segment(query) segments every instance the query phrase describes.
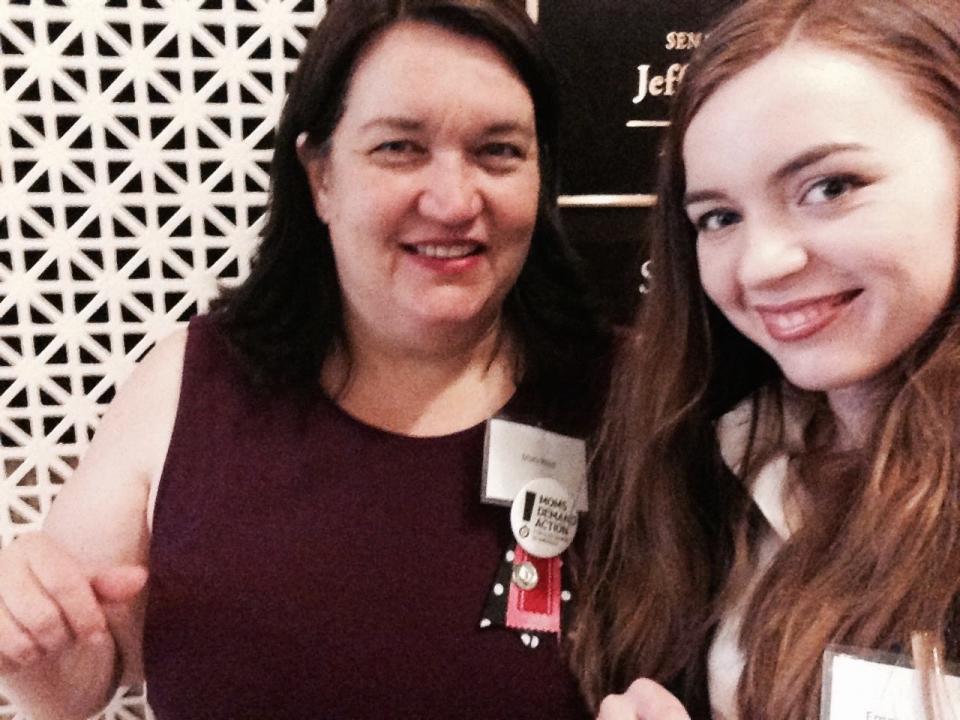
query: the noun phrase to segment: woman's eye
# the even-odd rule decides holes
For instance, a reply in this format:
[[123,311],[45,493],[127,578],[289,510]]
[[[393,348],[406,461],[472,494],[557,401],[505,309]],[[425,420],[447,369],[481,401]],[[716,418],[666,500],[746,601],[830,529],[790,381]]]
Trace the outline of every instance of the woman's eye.
[[734,225],[740,221],[740,214],[734,211],[723,209],[718,209],[707,212],[694,220],[694,224],[698,232],[715,232]]
[[821,179],[807,189],[802,198],[800,203],[812,205],[831,202],[857,188],[862,187],[864,183],[857,178],[849,175],[842,176],[832,176]]
[[404,168],[417,166],[424,161],[427,151],[425,147],[417,141],[404,139],[395,139],[382,142],[374,147],[369,153],[373,162],[384,167]]
[[372,152],[389,155],[401,155],[415,152],[419,149],[411,140],[391,140],[378,144]]
[[503,171],[512,170],[526,158],[526,152],[520,145],[509,142],[490,142],[481,146],[477,152],[479,162],[494,170]]
[[503,142],[497,142],[495,143],[489,143],[482,148],[483,154],[492,157],[507,159],[519,159],[523,157],[523,151],[515,144]]

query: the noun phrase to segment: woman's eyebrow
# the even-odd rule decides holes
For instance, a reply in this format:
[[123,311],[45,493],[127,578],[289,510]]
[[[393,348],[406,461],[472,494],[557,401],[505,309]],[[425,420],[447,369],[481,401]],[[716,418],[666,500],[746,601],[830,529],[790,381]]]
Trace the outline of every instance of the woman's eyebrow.
[[[426,126],[422,121],[400,116],[391,115],[380,117],[376,117],[360,126],[360,131],[365,132],[372,130],[383,129],[404,132],[419,132]],[[484,135],[510,135],[515,134],[522,135],[525,140],[532,140],[537,136],[537,132],[530,123],[516,122],[495,122],[482,129]]]
[[836,153],[862,150],[866,149],[864,145],[857,143],[827,143],[818,145],[803,152],[785,163],[773,173],[772,178],[776,181],[782,181],[792,176],[806,168],[819,162]]
[[405,131],[416,131],[421,129],[425,126],[423,122],[412,117],[398,116],[377,116],[366,122],[361,125],[360,130],[364,131],[375,128],[383,127],[389,129]]
[[518,133],[528,137],[535,137],[536,133],[535,129],[531,124],[523,122],[516,122],[511,121],[507,122],[500,122],[494,123],[485,128],[484,131],[488,135]]
[[693,204],[700,202],[722,200],[727,196],[720,190],[705,190],[686,193],[683,200],[683,205],[685,208]]
[[[825,143],[811,148],[790,159],[774,171],[771,176],[773,182],[780,182],[796,174],[804,169],[821,161],[834,154],[845,152],[865,150],[866,146],[859,143]],[[684,207],[698,202],[723,200],[727,197],[722,191],[707,189],[694,191],[685,194],[683,202]]]
[[[391,115],[387,116],[377,116],[360,125],[360,131],[365,132],[372,129],[386,128],[384,129],[406,132],[416,132],[422,130],[425,126],[424,122],[412,117]],[[533,125],[526,122],[504,121],[492,123],[482,129],[485,135],[502,135],[516,133],[520,134],[527,138],[536,138],[536,131]]]

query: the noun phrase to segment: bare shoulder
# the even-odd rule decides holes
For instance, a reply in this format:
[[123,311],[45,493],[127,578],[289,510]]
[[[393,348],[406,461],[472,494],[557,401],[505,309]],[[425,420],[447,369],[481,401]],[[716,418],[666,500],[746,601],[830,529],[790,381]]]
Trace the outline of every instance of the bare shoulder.
[[88,449],[70,480],[64,485],[46,520],[45,529],[75,551],[82,548],[85,560],[94,564],[145,563],[148,543],[146,516],[150,487],[159,480],[176,417],[187,337],[187,329],[181,329],[159,342],[137,366],[120,388],[104,416]]
[[182,328],[163,339],[144,357],[121,386],[103,419],[96,438],[118,431],[122,432],[128,440],[135,439],[152,443],[156,441],[158,433],[168,422],[171,429],[177,407],[187,339],[187,329]]

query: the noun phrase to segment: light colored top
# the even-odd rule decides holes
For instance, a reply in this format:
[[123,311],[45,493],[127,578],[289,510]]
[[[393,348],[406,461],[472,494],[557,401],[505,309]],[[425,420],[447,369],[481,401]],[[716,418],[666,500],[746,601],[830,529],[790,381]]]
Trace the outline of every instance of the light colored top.
[[[786,496],[791,471],[790,458],[794,451],[802,446],[802,432],[810,417],[809,409],[788,399],[785,403],[784,440],[763,437],[764,430],[780,425],[765,423],[761,414],[755,447],[763,451],[763,442],[775,442],[781,447],[769,453],[769,459],[753,474],[750,490],[752,498],[769,525],[759,540],[757,565],[750,580],[720,621],[708,654],[707,662],[709,695],[714,720],[739,720],[737,709],[737,690],[746,660],[738,641],[744,613],[755,588],[778,552],[799,526],[799,504],[796,498]],[[752,401],[747,399],[720,419],[717,430],[722,458],[733,472],[740,476],[749,437]]]

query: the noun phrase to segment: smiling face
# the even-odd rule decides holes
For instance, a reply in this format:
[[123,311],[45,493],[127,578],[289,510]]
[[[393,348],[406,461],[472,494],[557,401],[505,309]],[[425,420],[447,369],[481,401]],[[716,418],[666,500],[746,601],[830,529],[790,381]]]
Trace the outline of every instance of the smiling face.
[[490,44],[425,23],[403,22],[384,32],[360,57],[348,89],[344,112],[324,153],[314,152],[305,163],[319,217],[328,225],[344,303],[346,331],[354,343],[368,338],[413,350],[451,332],[483,333],[497,322],[503,300],[519,274],[528,252],[537,214],[540,179],[534,109],[529,92],[511,65]]
[[801,388],[834,392],[863,389],[914,344],[943,309],[952,291],[955,274],[960,188],[957,152],[943,127],[914,100],[898,78],[855,55],[799,42],[777,50],[720,87],[695,116],[684,139],[688,217],[696,227],[699,273],[706,294],[737,329],[773,357],[789,381]]

